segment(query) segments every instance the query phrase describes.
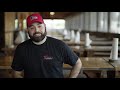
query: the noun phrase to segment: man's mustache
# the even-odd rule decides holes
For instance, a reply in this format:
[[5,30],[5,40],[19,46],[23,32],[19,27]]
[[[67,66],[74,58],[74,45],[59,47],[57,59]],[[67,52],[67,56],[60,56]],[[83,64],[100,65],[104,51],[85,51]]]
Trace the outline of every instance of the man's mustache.
[[41,34],[43,33],[37,32],[35,32],[34,35],[37,34]]

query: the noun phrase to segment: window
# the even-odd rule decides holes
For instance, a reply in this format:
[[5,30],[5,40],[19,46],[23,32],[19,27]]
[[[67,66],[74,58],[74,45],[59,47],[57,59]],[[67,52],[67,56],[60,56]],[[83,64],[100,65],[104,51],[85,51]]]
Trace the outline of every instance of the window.
[[15,19],[15,29],[18,29],[18,19]]
[[44,21],[46,25],[47,29],[64,29],[65,27],[65,20],[63,19],[44,19]]

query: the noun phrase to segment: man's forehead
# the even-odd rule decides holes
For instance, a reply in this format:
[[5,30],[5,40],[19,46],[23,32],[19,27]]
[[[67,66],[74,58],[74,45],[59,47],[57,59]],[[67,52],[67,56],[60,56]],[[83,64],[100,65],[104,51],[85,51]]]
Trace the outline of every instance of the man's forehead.
[[39,22],[35,22],[31,24],[31,26],[42,25],[44,24]]

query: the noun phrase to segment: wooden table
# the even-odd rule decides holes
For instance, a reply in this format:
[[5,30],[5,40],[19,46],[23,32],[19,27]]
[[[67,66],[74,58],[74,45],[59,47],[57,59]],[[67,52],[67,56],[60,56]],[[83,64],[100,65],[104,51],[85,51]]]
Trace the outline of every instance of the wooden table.
[[[110,64],[103,58],[97,57],[98,58],[92,57],[87,58],[89,57],[82,57],[81,59],[80,57],[82,64],[82,68],[81,73],[85,70],[101,70],[101,78],[103,74],[104,75],[106,76],[103,76],[104,78],[107,77],[107,73],[105,72],[114,70],[114,67]],[[2,56],[4,57],[0,57],[0,69],[3,70],[12,70],[11,65],[12,59],[13,61],[13,56],[4,56],[6,57]],[[67,64],[64,64],[63,67],[65,69],[70,70],[73,68]]]
[[[80,60],[81,58],[82,65],[82,69],[85,70],[106,70],[104,69],[109,70],[113,70],[113,66],[108,63],[108,62],[103,59],[105,58],[100,57],[94,58],[96,57],[81,57]],[[13,56],[4,56],[0,57],[0,68],[1,69],[7,69],[5,68],[1,68],[2,67],[7,67],[11,66],[11,63],[13,59]],[[71,69],[71,66],[67,65],[68,64],[64,64],[64,68],[69,69]]]
[[11,63],[13,59],[13,56],[1,56],[0,59],[0,75],[1,73],[0,78],[12,78],[12,72]]
[[109,61],[109,58],[105,57],[104,59],[109,63],[115,68],[115,76],[116,78],[120,78],[120,60],[118,61],[113,62]]
[[0,58],[0,69],[11,69],[11,65],[13,58],[13,56],[3,56],[1,57]]
[[[82,66],[82,72],[85,70],[100,70],[101,72],[101,77],[102,77],[106,78],[107,76],[107,71],[113,71],[114,69],[114,67],[106,61],[105,62],[104,58],[98,57],[97,58],[93,57],[81,57],[80,60],[81,58]],[[64,64],[64,69],[72,69],[72,67],[66,64]]]
[[1,49],[3,51],[4,51],[6,55],[13,55],[16,48],[9,48],[6,47]]

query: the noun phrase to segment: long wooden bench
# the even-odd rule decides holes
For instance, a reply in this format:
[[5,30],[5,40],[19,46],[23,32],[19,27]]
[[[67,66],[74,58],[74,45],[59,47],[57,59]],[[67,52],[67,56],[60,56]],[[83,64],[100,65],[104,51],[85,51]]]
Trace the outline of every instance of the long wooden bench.
[[[96,39],[95,39],[92,41],[91,46],[93,48],[89,49],[85,49],[84,44],[85,44],[84,40],[81,40],[80,43],[77,43],[69,41],[64,41],[67,45],[71,47],[76,54],[77,52],[77,55],[85,57],[83,56],[87,57],[85,56],[92,56],[97,57],[95,56],[100,57],[105,57],[103,56],[109,57],[111,52],[112,46],[113,41],[111,39],[111,41],[104,38],[100,39],[102,38],[98,38]],[[120,55],[120,49],[119,47],[118,53],[119,51],[119,57]],[[75,48],[78,47],[80,48]],[[120,46],[120,42],[119,45]]]
[[[90,48],[80,48],[83,49],[82,52],[84,49],[84,56],[87,56],[85,57],[90,56],[98,56],[96,55],[101,56],[103,55],[103,58],[106,54],[106,56],[110,56],[111,51],[112,47],[113,46],[93,46]],[[118,49],[119,57],[120,55],[120,46]]]
[[[91,46],[112,46],[112,41],[92,41]],[[85,44],[85,42],[84,41],[80,41],[80,43],[77,43],[69,41],[64,41],[67,45],[72,46],[84,46]],[[120,46],[120,42],[118,45]]]

